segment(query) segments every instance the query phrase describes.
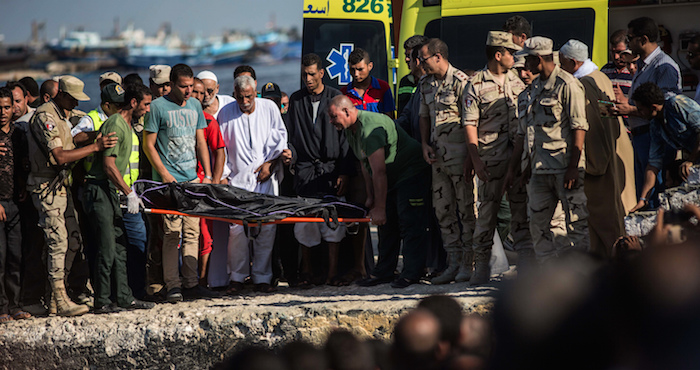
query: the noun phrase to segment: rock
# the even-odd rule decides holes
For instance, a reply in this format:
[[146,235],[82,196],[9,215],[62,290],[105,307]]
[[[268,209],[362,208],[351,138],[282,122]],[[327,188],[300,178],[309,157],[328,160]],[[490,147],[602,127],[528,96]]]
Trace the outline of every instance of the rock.
[[343,287],[319,287],[307,290],[281,288],[278,293],[269,295],[257,294],[170,304],[160,304],[151,310],[131,311],[105,315],[88,314],[75,318],[54,317],[15,321],[0,326],[0,368],[24,369],[85,368],[209,368],[242,345],[255,344],[276,347],[294,340],[302,339],[317,344],[323,343],[334,328],[346,328],[361,337],[390,340],[394,324],[403,312],[414,307],[422,297],[432,294],[447,294],[458,300],[468,312],[489,314],[499,281],[488,285],[470,289],[467,283],[438,286],[414,285],[402,290],[390,288],[388,284],[367,288],[357,286]]

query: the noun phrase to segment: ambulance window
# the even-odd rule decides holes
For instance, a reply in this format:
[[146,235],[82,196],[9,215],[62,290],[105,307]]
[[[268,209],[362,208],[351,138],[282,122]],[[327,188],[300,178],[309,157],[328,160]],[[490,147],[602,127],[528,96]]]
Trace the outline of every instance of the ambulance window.
[[482,68],[486,65],[485,48],[485,43],[489,30],[502,30],[502,26],[508,18],[514,15],[520,15],[524,17],[531,23],[533,35],[550,37],[554,42],[554,49],[557,50],[570,39],[577,39],[589,45],[589,50],[593,50],[593,42],[595,19],[595,10],[588,8],[577,9],[555,10],[511,13],[489,14],[445,17],[441,21],[432,21],[426,27],[425,34],[430,37],[436,37],[435,32],[436,26],[440,26],[440,33],[442,40],[448,44],[450,62],[456,67],[463,70],[477,70]]
[[[387,52],[386,47],[387,42],[383,23],[379,21],[357,20],[337,20],[315,19],[305,19],[303,35],[303,54],[316,53],[323,59],[325,68],[331,64],[328,58],[333,59],[332,50],[341,51],[341,44],[352,44],[354,48],[363,48],[370,54],[370,58],[374,65],[370,75],[385,81],[388,80]],[[323,83],[337,88],[347,83],[339,84],[340,78],[331,79],[329,70],[327,67]]]

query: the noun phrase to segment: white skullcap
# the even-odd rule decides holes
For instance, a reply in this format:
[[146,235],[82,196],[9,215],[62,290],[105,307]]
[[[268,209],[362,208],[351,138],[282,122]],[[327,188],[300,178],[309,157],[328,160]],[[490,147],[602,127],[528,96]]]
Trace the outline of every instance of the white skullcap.
[[582,42],[577,40],[571,39],[564,45],[560,48],[559,53],[566,58],[582,62],[586,61],[588,58],[588,49],[587,45]]
[[200,79],[201,80],[207,79],[212,80],[216,83],[218,84],[218,80],[216,75],[212,72],[207,70],[199,73],[196,77]]

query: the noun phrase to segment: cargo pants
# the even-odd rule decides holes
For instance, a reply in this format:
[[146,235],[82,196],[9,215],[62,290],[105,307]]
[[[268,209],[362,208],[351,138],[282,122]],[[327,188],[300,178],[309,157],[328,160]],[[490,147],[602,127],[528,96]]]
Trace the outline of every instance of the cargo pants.
[[432,165],[432,195],[435,212],[441,231],[444,248],[448,254],[461,251],[465,253],[472,253],[473,234],[476,222],[474,208],[474,190],[473,181],[465,179],[462,165],[445,165],[438,161]]
[[[528,205],[530,216],[530,229],[537,258],[539,262],[573,251],[588,252],[590,245],[588,229],[588,211],[586,205],[586,198],[583,185],[585,171],[580,170],[578,179],[572,189],[564,189],[564,173],[554,174],[533,174],[527,187],[529,200]],[[565,216],[566,236],[554,238],[550,225],[559,201]]]
[[[489,174],[489,182],[478,181],[478,192],[479,208],[474,235],[474,255],[490,255],[497,224],[502,197],[501,193],[508,168],[509,161],[485,161],[486,168]],[[528,223],[527,206],[527,195],[526,188],[522,186],[514,186],[507,190],[507,196],[511,213],[510,232],[513,237],[515,250],[532,249],[533,245]]]

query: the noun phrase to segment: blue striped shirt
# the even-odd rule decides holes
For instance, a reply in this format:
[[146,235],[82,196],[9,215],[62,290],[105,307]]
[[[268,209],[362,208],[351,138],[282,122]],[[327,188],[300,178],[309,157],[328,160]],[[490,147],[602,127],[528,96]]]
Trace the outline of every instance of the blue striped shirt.
[[649,154],[649,165],[659,169],[663,168],[663,160],[666,144],[676,150],[684,150],[692,153],[696,148],[698,144],[698,134],[700,134],[700,105],[690,98],[682,94],[675,94],[671,93],[666,99],[663,110],[660,114],[651,121],[650,131],[651,139]]
[[[638,69],[633,78],[631,87],[629,91],[630,98],[637,87],[646,82],[652,82],[659,86],[665,93],[674,93],[678,94],[682,92],[681,77],[679,67],[675,61],[658,47],[646,58],[637,62]],[[649,120],[636,116],[629,116],[629,124],[632,129],[650,124]],[[630,100],[629,104],[634,105],[634,101]]]

